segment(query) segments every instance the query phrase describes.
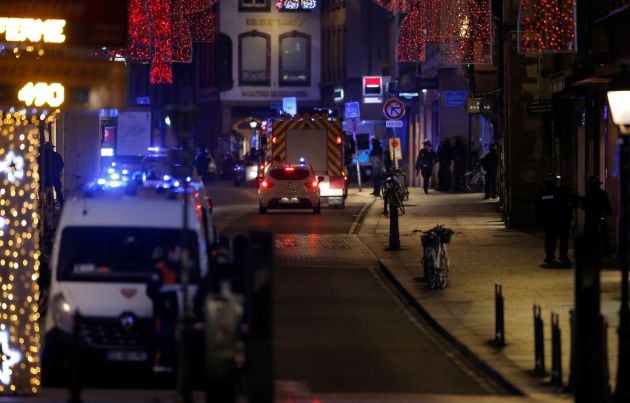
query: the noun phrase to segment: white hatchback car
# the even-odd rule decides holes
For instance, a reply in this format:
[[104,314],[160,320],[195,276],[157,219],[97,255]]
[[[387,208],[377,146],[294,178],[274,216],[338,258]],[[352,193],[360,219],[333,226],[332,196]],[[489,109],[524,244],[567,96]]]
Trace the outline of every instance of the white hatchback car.
[[270,168],[259,185],[259,210],[261,214],[265,214],[268,209],[291,209],[295,208],[302,209],[312,209],[315,214],[320,214],[320,199],[319,180],[315,175],[311,167],[304,165],[275,165]]

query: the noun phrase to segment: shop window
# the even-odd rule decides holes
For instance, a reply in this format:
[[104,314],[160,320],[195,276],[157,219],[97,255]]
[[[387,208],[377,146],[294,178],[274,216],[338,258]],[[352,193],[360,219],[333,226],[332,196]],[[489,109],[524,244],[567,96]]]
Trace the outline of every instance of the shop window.
[[297,85],[301,86],[310,85],[311,65],[311,38],[308,34],[295,31],[283,34],[279,36],[279,83],[286,86]]
[[270,35],[256,31],[239,34],[239,85],[266,86],[270,86]]
[[270,12],[270,0],[239,0],[239,11],[244,12],[265,12],[263,11]]

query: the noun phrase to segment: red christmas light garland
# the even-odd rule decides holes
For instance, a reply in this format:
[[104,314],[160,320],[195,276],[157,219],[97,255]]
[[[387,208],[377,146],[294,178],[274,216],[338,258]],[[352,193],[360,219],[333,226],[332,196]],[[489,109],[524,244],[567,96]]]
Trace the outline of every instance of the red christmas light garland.
[[557,53],[576,52],[576,5],[575,0],[521,0],[519,7],[518,43],[519,53]]

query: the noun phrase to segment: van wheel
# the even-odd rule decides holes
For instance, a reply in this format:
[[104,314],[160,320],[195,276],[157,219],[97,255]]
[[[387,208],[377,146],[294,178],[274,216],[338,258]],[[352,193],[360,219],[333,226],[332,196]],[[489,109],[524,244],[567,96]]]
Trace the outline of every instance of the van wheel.
[[266,214],[267,212],[267,207],[264,207],[260,202],[259,204],[259,213],[262,214]]
[[59,387],[66,386],[69,378],[69,374],[67,370],[59,365],[59,356],[56,360],[48,349],[44,349],[42,356],[41,368],[42,372],[42,382],[45,387]]
[[313,208],[313,213],[316,214],[320,214],[321,212],[321,204],[318,204],[317,206]]

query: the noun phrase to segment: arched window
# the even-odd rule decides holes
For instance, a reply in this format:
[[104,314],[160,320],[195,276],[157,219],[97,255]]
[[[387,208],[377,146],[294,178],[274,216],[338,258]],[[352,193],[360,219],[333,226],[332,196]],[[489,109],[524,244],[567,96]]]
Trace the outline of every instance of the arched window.
[[255,31],[246,32],[239,35],[239,85],[266,86],[270,86],[270,35],[261,32]]
[[305,86],[310,85],[311,69],[311,36],[305,33],[294,31],[279,35],[279,84],[286,86],[296,85],[297,86]]

